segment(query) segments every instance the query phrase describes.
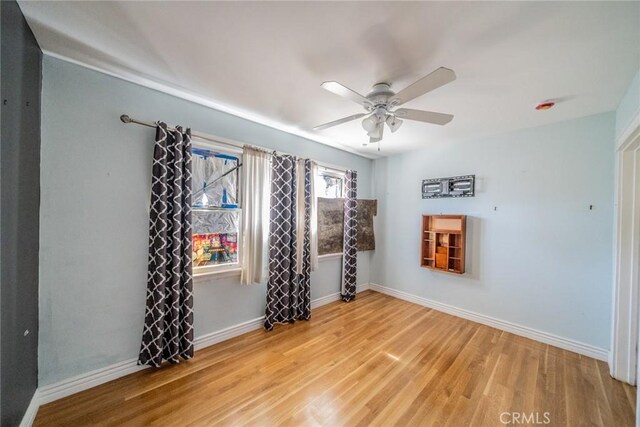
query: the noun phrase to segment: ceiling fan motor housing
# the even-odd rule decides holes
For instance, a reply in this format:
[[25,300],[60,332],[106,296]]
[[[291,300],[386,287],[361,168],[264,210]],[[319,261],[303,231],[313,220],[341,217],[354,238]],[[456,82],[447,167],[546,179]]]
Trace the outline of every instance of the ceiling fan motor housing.
[[389,98],[395,94],[390,88],[390,85],[386,83],[379,83],[374,85],[371,92],[366,97],[373,105],[372,110],[379,106],[385,106]]

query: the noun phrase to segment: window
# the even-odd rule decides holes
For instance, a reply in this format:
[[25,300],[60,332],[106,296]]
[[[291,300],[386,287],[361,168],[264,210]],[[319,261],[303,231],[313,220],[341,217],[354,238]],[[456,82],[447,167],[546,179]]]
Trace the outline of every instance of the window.
[[235,154],[222,152],[215,149],[194,146],[192,150],[192,173],[193,243],[193,265],[195,274],[203,273],[221,266],[229,266],[239,264],[241,238],[240,228],[241,212],[239,204],[240,196],[239,191],[240,179],[239,159]]
[[316,182],[316,197],[329,198],[341,198],[342,196],[344,172],[339,171],[323,167],[319,167],[315,182]]
[[342,243],[343,239],[341,223],[342,221],[344,204],[342,200],[334,200],[343,198],[344,171],[323,166],[319,166],[315,176],[315,192],[317,199],[317,225],[318,255],[322,258],[330,258],[342,256]]

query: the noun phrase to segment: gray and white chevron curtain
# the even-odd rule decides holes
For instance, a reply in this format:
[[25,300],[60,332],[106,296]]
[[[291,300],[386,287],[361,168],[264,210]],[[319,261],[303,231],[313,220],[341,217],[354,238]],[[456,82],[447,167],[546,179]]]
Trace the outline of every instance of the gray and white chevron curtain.
[[343,246],[343,272],[341,296],[344,301],[350,301],[356,298],[357,265],[357,172],[352,170],[345,171],[344,192],[344,223]]
[[192,282],[192,255],[191,168],[191,129],[184,131],[179,126],[176,131],[168,130],[166,123],[158,122],[154,149],[152,175],[152,189],[150,207],[149,253],[146,305],[143,333],[138,363],[159,367],[163,360],[178,364],[180,358],[187,359],[193,357],[193,305]]
[[[310,315],[311,231],[312,162],[308,159],[300,161],[300,168],[296,167],[297,159],[289,155],[273,154],[272,159],[269,246],[269,275],[267,285],[267,297],[264,328],[270,331],[276,323],[291,323],[297,320],[308,320]],[[300,194],[304,199],[304,203],[299,203],[299,184],[305,187]],[[299,221],[304,221],[304,226],[299,227]],[[298,236],[298,230],[302,230],[303,236]],[[301,257],[298,257],[298,251],[302,251]]]

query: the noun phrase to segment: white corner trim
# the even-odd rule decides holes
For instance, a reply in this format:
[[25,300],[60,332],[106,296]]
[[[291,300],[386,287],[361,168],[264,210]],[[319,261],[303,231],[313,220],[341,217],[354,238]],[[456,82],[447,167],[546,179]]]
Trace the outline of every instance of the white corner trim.
[[[39,397],[33,399],[30,408],[34,405],[32,418],[35,419],[38,407],[51,402],[122,377],[148,368],[148,366],[137,365],[137,357],[113,364],[109,366],[72,377],[53,384],[40,387],[34,395]],[[200,350],[207,347],[263,327],[264,321],[264,316],[250,320],[210,333],[197,337],[194,341],[195,350]],[[338,292],[311,301],[312,309],[340,300],[340,293]],[[369,283],[357,285],[357,293],[369,289]]]
[[[289,126],[250,111],[217,102],[209,98],[163,83],[158,82],[132,73],[125,73],[110,70],[83,62],[48,50],[42,49],[43,54],[60,60],[144,87],[148,88],[210,108],[219,111],[256,123],[315,142],[368,159],[376,159],[382,156],[369,153],[363,153],[352,147],[336,141],[293,126]],[[135,112],[119,112],[131,114],[136,116]]]
[[640,157],[640,110],[639,108],[617,142],[615,173],[616,177],[614,199],[615,212],[613,228],[613,256],[612,317],[611,330],[610,375],[614,378],[632,385],[636,385],[638,378],[638,309],[638,295],[640,288],[638,269],[640,258],[640,240],[638,232],[640,213],[640,188],[637,184],[640,174],[637,164]]
[[370,283],[370,289],[394,297],[442,312],[508,332],[580,354],[604,361],[608,361],[608,350],[545,332],[492,317],[456,307],[387,287],[378,284]]
[[35,420],[39,406],[40,406],[39,401],[39,391],[40,390],[36,389],[22,419],[18,427],[31,427]]
[[624,129],[620,135],[616,140],[616,151],[623,151],[626,149],[626,145],[633,141],[632,134],[640,129],[640,108],[638,108],[633,114],[631,119]]

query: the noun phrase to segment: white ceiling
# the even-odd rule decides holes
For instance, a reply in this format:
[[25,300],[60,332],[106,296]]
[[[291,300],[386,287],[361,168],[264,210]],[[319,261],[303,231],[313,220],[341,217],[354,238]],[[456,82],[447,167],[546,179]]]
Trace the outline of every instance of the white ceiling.
[[[404,106],[454,114],[454,120],[444,127],[407,121],[396,134],[385,133],[381,155],[416,149],[430,141],[449,143],[614,110],[640,64],[640,2],[198,2],[19,2],[44,52],[60,57],[332,145],[341,145],[376,156],[376,146],[361,147],[367,139],[359,120],[323,131],[313,131],[312,126],[363,111],[358,105],[320,89],[321,82],[334,79],[365,95],[375,82],[389,82],[396,92],[442,65],[455,70],[459,79]],[[534,111],[535,104],[546,99],[559,100],[557,107],[547,112]]]

